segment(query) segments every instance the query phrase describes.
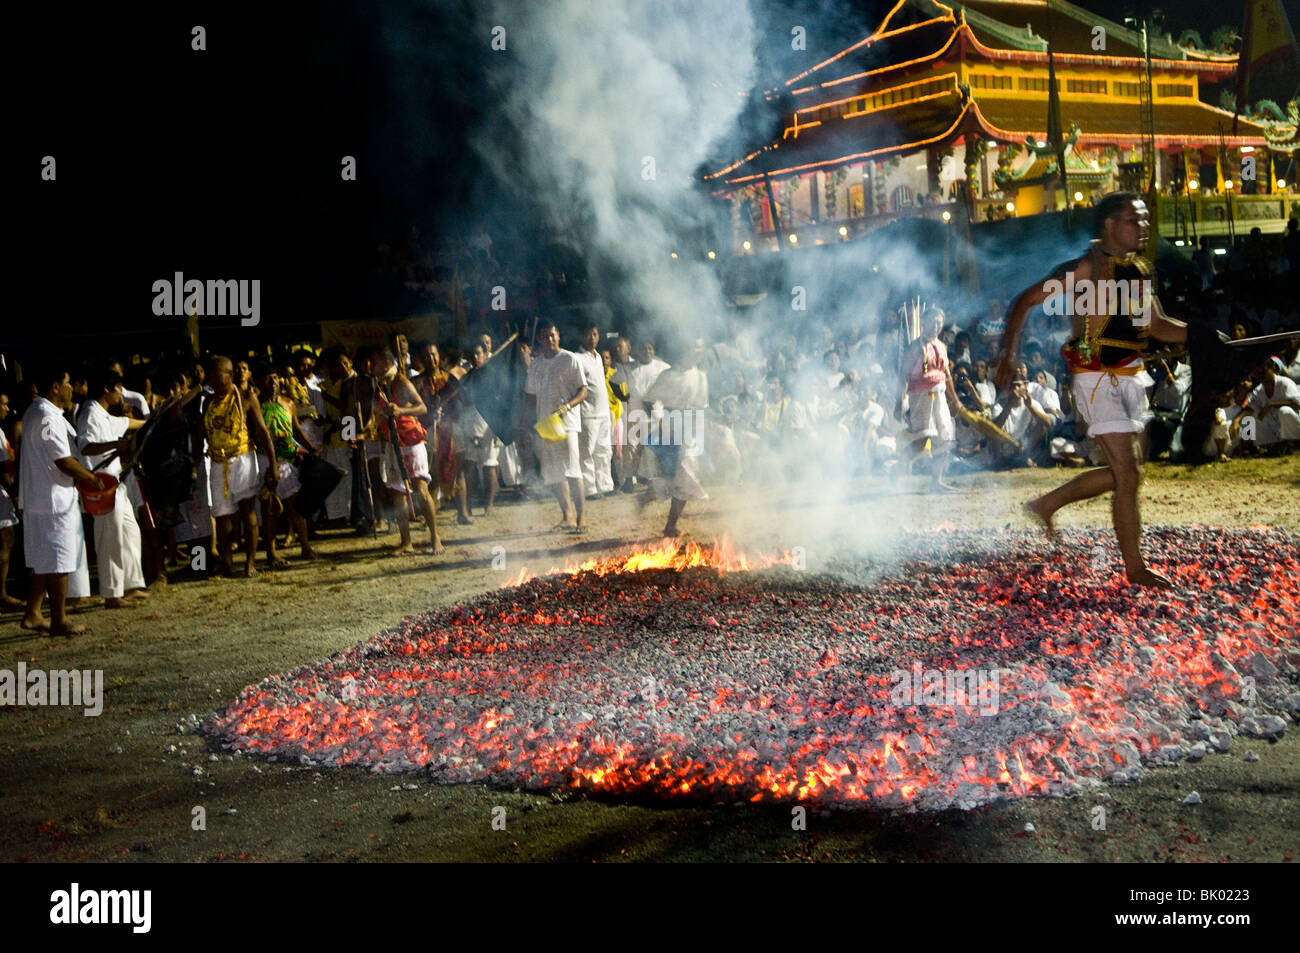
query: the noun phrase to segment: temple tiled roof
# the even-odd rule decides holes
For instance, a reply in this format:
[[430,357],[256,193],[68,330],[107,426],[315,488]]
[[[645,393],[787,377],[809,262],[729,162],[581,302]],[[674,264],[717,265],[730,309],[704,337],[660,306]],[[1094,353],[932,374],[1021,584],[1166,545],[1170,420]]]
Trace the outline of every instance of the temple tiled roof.
[[[1264,128],[1240,118],[1237,137],[1231,137],[1232,114],[1197,101],[1188,100],[1184,102],[1158,102],[1154,109],[1154,132],[1158,143],[1217,143],[1221,129],[1226,145],[1240,144],[1240,140],[1259,141],[1264,135]],[[1140,141],[1139,111],[1136,103],[1061,101],[1062,124],[1066,129],[1075,123],[1079,124],[1082,141]],[[1039,101],[981,95],[976,98],[976,112],[987,133],[1001,139],[1019,140],[1028,135],[1046,135],[1046,105]]]
[[924,101],[905,103],[862,116],[834,120],[814,126],[802,126],[796,135],[789,135],[782,141],[708,177],[720,184],[741,184],[761,178],[765,172],[772,175],[797,174],[924,147],[955,135],[965,117],[965,104],[961,93],[954,88],[951,92]]

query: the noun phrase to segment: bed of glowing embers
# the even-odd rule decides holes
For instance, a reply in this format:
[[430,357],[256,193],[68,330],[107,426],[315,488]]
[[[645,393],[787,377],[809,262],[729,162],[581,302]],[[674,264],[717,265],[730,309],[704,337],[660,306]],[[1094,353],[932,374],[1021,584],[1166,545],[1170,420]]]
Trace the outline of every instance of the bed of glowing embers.
[[829,572],[810,573],[790,554],[748,560],[725,547],[670,544],[519,580],[472,601],[411,618],[348,651],[251,686],[203,727],[219,746],[290,763],[363,766],[378,772],[421,772],[433,781],[638,797],[813,802],[828,806],[921,809],[970,808],[999,798],[1072,793],[1092,784],[1137,780],[1148,767],[1229,750],[1237,734],[1276,737],[1299,714],[1300,544],[1282,530],[1148,529],[1143,545],[1151,564],[1176,583],[1170,593],[1128,587],[1109,533],[1068,531],[1054,543],[1026,533],[945,531],[902,536],[891,560],[843,560]]

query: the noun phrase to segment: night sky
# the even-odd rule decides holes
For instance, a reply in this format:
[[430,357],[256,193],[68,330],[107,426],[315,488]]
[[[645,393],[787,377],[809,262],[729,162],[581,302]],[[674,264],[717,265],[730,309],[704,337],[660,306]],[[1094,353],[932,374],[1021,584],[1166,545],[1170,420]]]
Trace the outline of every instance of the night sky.
[[[281,321],[370,315],[365,273],[375,243],[417,224],[428,234],[451,228],[500,190],[467,150],[465,136],[493,106],[482,79],[485,44],[471,24],[471,3],[319,2],[203,3],[151,10],[114,4],[89,13],[45,6],[20,13],[16,31],[28,61],[44,66],[17,94],[19,136],[16,214],[22,284],[44,292],[31,306],[39,322],[6,322],[4,341],[11,344],[37,329],[148,325],[149,284],[178,270],[196,277],[275,277],[263,283],[263,311]],[[873,28],[889,3],[755,0],[761,40],[757,55],[770,85],[788,76],[788,66],[804,68],[820,48],[791,60],[789,24],[816,17],[847,44]],[[1178,0],[1165,30],[1199,28],[1206,39],[1217,25],[1240,22],[1243,0]],[[511,205],[510,229],[521,236],[538,236],[527,201]],[[1120,20],[1136,4],[1119,0],[1092,0],[1091,9]],[[362,175],[357,183],[340,182],[339,163],[343,154],[357,155]],[[36,170],[45,154],[58,159],[58,182],[40,182]],[[198,22],[208,28],[208,52],[190,51],[190,27]]]

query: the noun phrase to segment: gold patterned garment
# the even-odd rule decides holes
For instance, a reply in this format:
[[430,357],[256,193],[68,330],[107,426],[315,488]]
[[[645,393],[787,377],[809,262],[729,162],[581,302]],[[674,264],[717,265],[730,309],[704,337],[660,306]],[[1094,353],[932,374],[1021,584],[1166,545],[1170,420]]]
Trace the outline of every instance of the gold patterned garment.
[[210,456],[214,461],[224,461],[241,455],[251,450],[246,417],[237,387],[233,387],[225,396],[211,399],[204,413],[204,420]]

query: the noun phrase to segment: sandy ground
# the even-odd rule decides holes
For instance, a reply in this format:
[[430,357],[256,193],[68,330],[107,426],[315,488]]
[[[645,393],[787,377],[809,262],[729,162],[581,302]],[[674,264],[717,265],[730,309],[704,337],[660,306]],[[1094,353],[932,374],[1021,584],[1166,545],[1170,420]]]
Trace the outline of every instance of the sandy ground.
[[[222,708],[246,684],[341,650],[412,614],[498,587],[525,566],[537,570],[653,538],[662,518],[662,505],[639,517],[630,497],[594,502],[585,539],[549,532],[557,514],[553,504],[514,503],[508,495],[493,517],[462,528],[443,510],[447,552],[443,557],[381,558],[395,540],[325,534],[317,548],[327,558],[249,580],[178,578],[166,591],[132,608],[109,612],[96,599],[77,611],[90,633],[71,641],[37,637],[18,628],[18,613],[0,615],[0,667],[104,669],[106,700],[100,718],[63,708],[0,707],[0,858],[7,861],[422,860],[846,860],[1053,861],[1292,860],[1300,850],[1300,730],[1274,744],[1238,739],[1228,754],[1150,771],[1138,785],[1106,787],[1083,798],[1017,800],[965,813],[890,815],[869,811],[811,814],[806,831],[792,831],[790,807],[641,803],[434,785],[419,776],[375,776],[361,770],[289,767],[211,751],[202,737],[178,730],[178,722]],[[1019,504],[1070,475],[1066,470],[956,477],[961,494],[936,499],[878,481],[815,487],[807,493],[726,490],[687,514],[682,525],[703,541],[725,531],[747,552],[804,546],[810,570],[848,552],[866,535],[943,526],[1028,527]],[[1144,518],[1149,524],[1276,525],[1300,533],[1299,458],[1244,460],[1197,469],[1152,464],[1144,491]],[[1099,498],[1063,514],[1062,525],[1109,526],[1109,503]],[[506,808],[506,830],[492,829],[493,807]],[[1092,829],[1096,804],[1106,806],[1106,830]],[[505,547],[506,569],[492,568],[496,546]],[[197,806],[206,811],[206,831],[191,824]],[[1197,808],[1180,803],[1194,789],[1205,799]]]

